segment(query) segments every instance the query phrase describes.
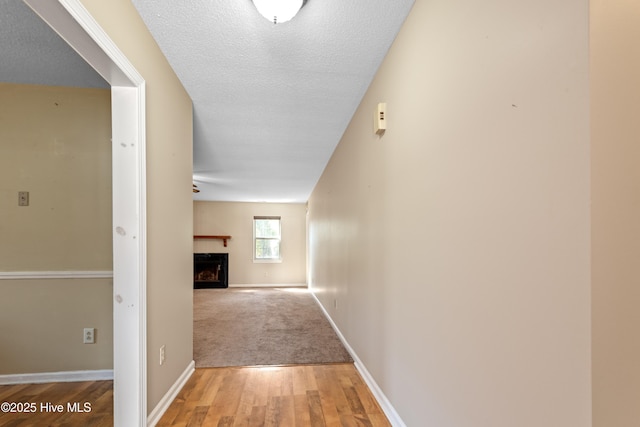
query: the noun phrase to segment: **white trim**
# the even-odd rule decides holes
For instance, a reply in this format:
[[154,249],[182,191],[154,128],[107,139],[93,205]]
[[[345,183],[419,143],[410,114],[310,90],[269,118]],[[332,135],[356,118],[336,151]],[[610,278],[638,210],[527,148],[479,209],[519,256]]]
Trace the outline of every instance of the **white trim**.
[[10,271],[8,272],[0,272],[0,280],[43,279],[108,279],[113,278],[113,271]]
[[185,370],[176,381],[159,402],[147,418],[147,427],[154,427],[159,421],[176,397],[177,395],[184,386],[195,370],[195,362],[191,361]]
[[[84,59],[97,71],[103,74],[103,76],[112,86],[137,87],[144,85],[145,81],[141,75],[117,46],[95,20],[79,0],[58,0],[66,10],[71,17],[82,27],[86,36],[90,37],[97,46],[88,46],[82,50],[82,46],[77,49],[73,46]],[[98,59],[97,55],[104,55],[108,57],[107,59]],[[93,48],[99,46],[99,51]]]
[[136,88],[122,87],[112,87],[112,106],[113,138],[112,161],[114,167],[113,182],[113,211],[114,305],[114,395],[118,396],[114,401],[114,421],[116,426],[145,426],[147,418],[146,377],[146,231],[144,157],[144,137],[139,135],[144,131],[144,118],[139,115],[143,109],[145,85]]
[[229,288],[242,288],[263,287],[273,288],[290,287],[307,287],[307,284],[303,283],[298,283],[300,284],[228,284]]
[[313,291],[311,293],[341,341],[354,360],[355,367],[359,372],[379,404],[389,421],[393,427],[406,427],[406,424],[402,420],[397,412],[380,388],[372,376],[368,371],[353,349],[349,344],[332,319]]
[[241,283],[237,284],[229,284],[229,288],[306,288],[308,284],[304,283]]
[[53,372],[33,373],[0,375],[0,385],[25,384],[53,383],[62,382],[98,381],[109,380],[113,380],[113,369],[107,370],[92,370],[70,371]]
[[253,261],[253,263],[282,263],[284,259],[280,258],[268,258],[258,259],[254,258]]

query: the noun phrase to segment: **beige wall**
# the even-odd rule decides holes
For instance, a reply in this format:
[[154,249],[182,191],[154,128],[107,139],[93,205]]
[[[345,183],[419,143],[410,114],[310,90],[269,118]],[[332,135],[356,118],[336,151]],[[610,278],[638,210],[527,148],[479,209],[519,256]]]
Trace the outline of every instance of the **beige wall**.
[[[2,206],[0,225],[0,271],[95,270],[112,270],[111,222],[111,134],[110,91],[102,89],[84,89],[0,83],[0,202]],[[30,195],[30,207],[18,207],[18,191],[28,191]]]
[[[112,281],[108,279],[64,279],[30,280],[0,280],[0,375],[7,374],[41,373],[86,370],[113,369],[113,348]],[[83,331],[85,327],[95,328],[96,344],[83,344]]]
[[[486,1],[417,1],[345,133],[309,202],[309,229],[310,285],[407,426],[544,427],[587,426],[591,425],[589,145],[588,68],[588,3],[582,0],[513,2],[494,0]],[[376,103],[387,102],[388,131],[381,139],[373,134],[372,119]]]
[[[111,134],[110,91],[102,89],[85,89],[0,83],[0,224],[0,272],[87,271],[108,271],[112,270],[111,219]],[[75,279],[0,280],[0,374],[12,374],[100,369],[111,369],[113,364],[111,279]],[[84,327],[96,328],[97,344],[87,345],[82,343]],[[25,208],[18,206],[17,191],[29,191],[31,204]]]
[[[148,412],[152,411],[157,404],[192,360],[192,321],[192,248],[193,216],[191,187],[192,183],[192,106],[190,98],[177,78],[130,1],[120,0],[105,2],[101,0],[81,0],[85,6],[146,81],[147,189],[147,345]],[[166,359],[164,365],[159,365],[159,348],[166,345]]]
[[[194,240],[194,253],[229,253],[229,285],[306,285],[306,204],[253,203],[203,202],[194,202],[194,235],[231,235],[232,239],[228,241],[226,249],[221,241]],[[253,258],[253,216],[281,216],[282,238],[282,263],[254,263]]]
[[591,115],[592,155],[593,323],[593,427],[626,427],[637,426],[640,419],[640,309],[640,126],[638,102],[640,98],[640,6],[637,2],[617,0],[611,1],[591,0]]

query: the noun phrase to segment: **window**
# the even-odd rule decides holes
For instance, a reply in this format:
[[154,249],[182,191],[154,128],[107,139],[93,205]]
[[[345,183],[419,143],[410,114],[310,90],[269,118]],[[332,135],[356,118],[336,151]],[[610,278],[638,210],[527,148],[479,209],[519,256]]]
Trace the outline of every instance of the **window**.
[[259,261],[277,261],[281,260],[280,248],[281,242],[281,218],[272,216],[254,216],[254,260]]

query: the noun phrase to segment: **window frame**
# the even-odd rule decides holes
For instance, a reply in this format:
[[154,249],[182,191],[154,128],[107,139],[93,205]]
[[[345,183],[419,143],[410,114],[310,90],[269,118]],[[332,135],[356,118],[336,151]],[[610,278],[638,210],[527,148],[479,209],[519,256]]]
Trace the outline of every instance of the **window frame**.
[[[273,216],[257,215],[253,217],[253,241],[252,239],[253,247],[252,251],[253,253],[253,263],[282,263],[282,216]],[[278,258],[257,258],[257,240],[277,240],[278,244]],[[277,237],[257,237],[257,229],[256,225],[258,220],[278,220],[279,236]]]

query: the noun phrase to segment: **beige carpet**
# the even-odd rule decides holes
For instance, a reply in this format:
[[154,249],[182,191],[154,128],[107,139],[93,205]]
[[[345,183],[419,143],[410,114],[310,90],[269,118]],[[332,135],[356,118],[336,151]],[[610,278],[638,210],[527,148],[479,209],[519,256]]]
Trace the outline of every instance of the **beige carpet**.
[[353,362],[351,358],[312,295],[303,288],[230,288],[226,289],[194,289],[194,359],[197,367],[211,367],[335,363]]

